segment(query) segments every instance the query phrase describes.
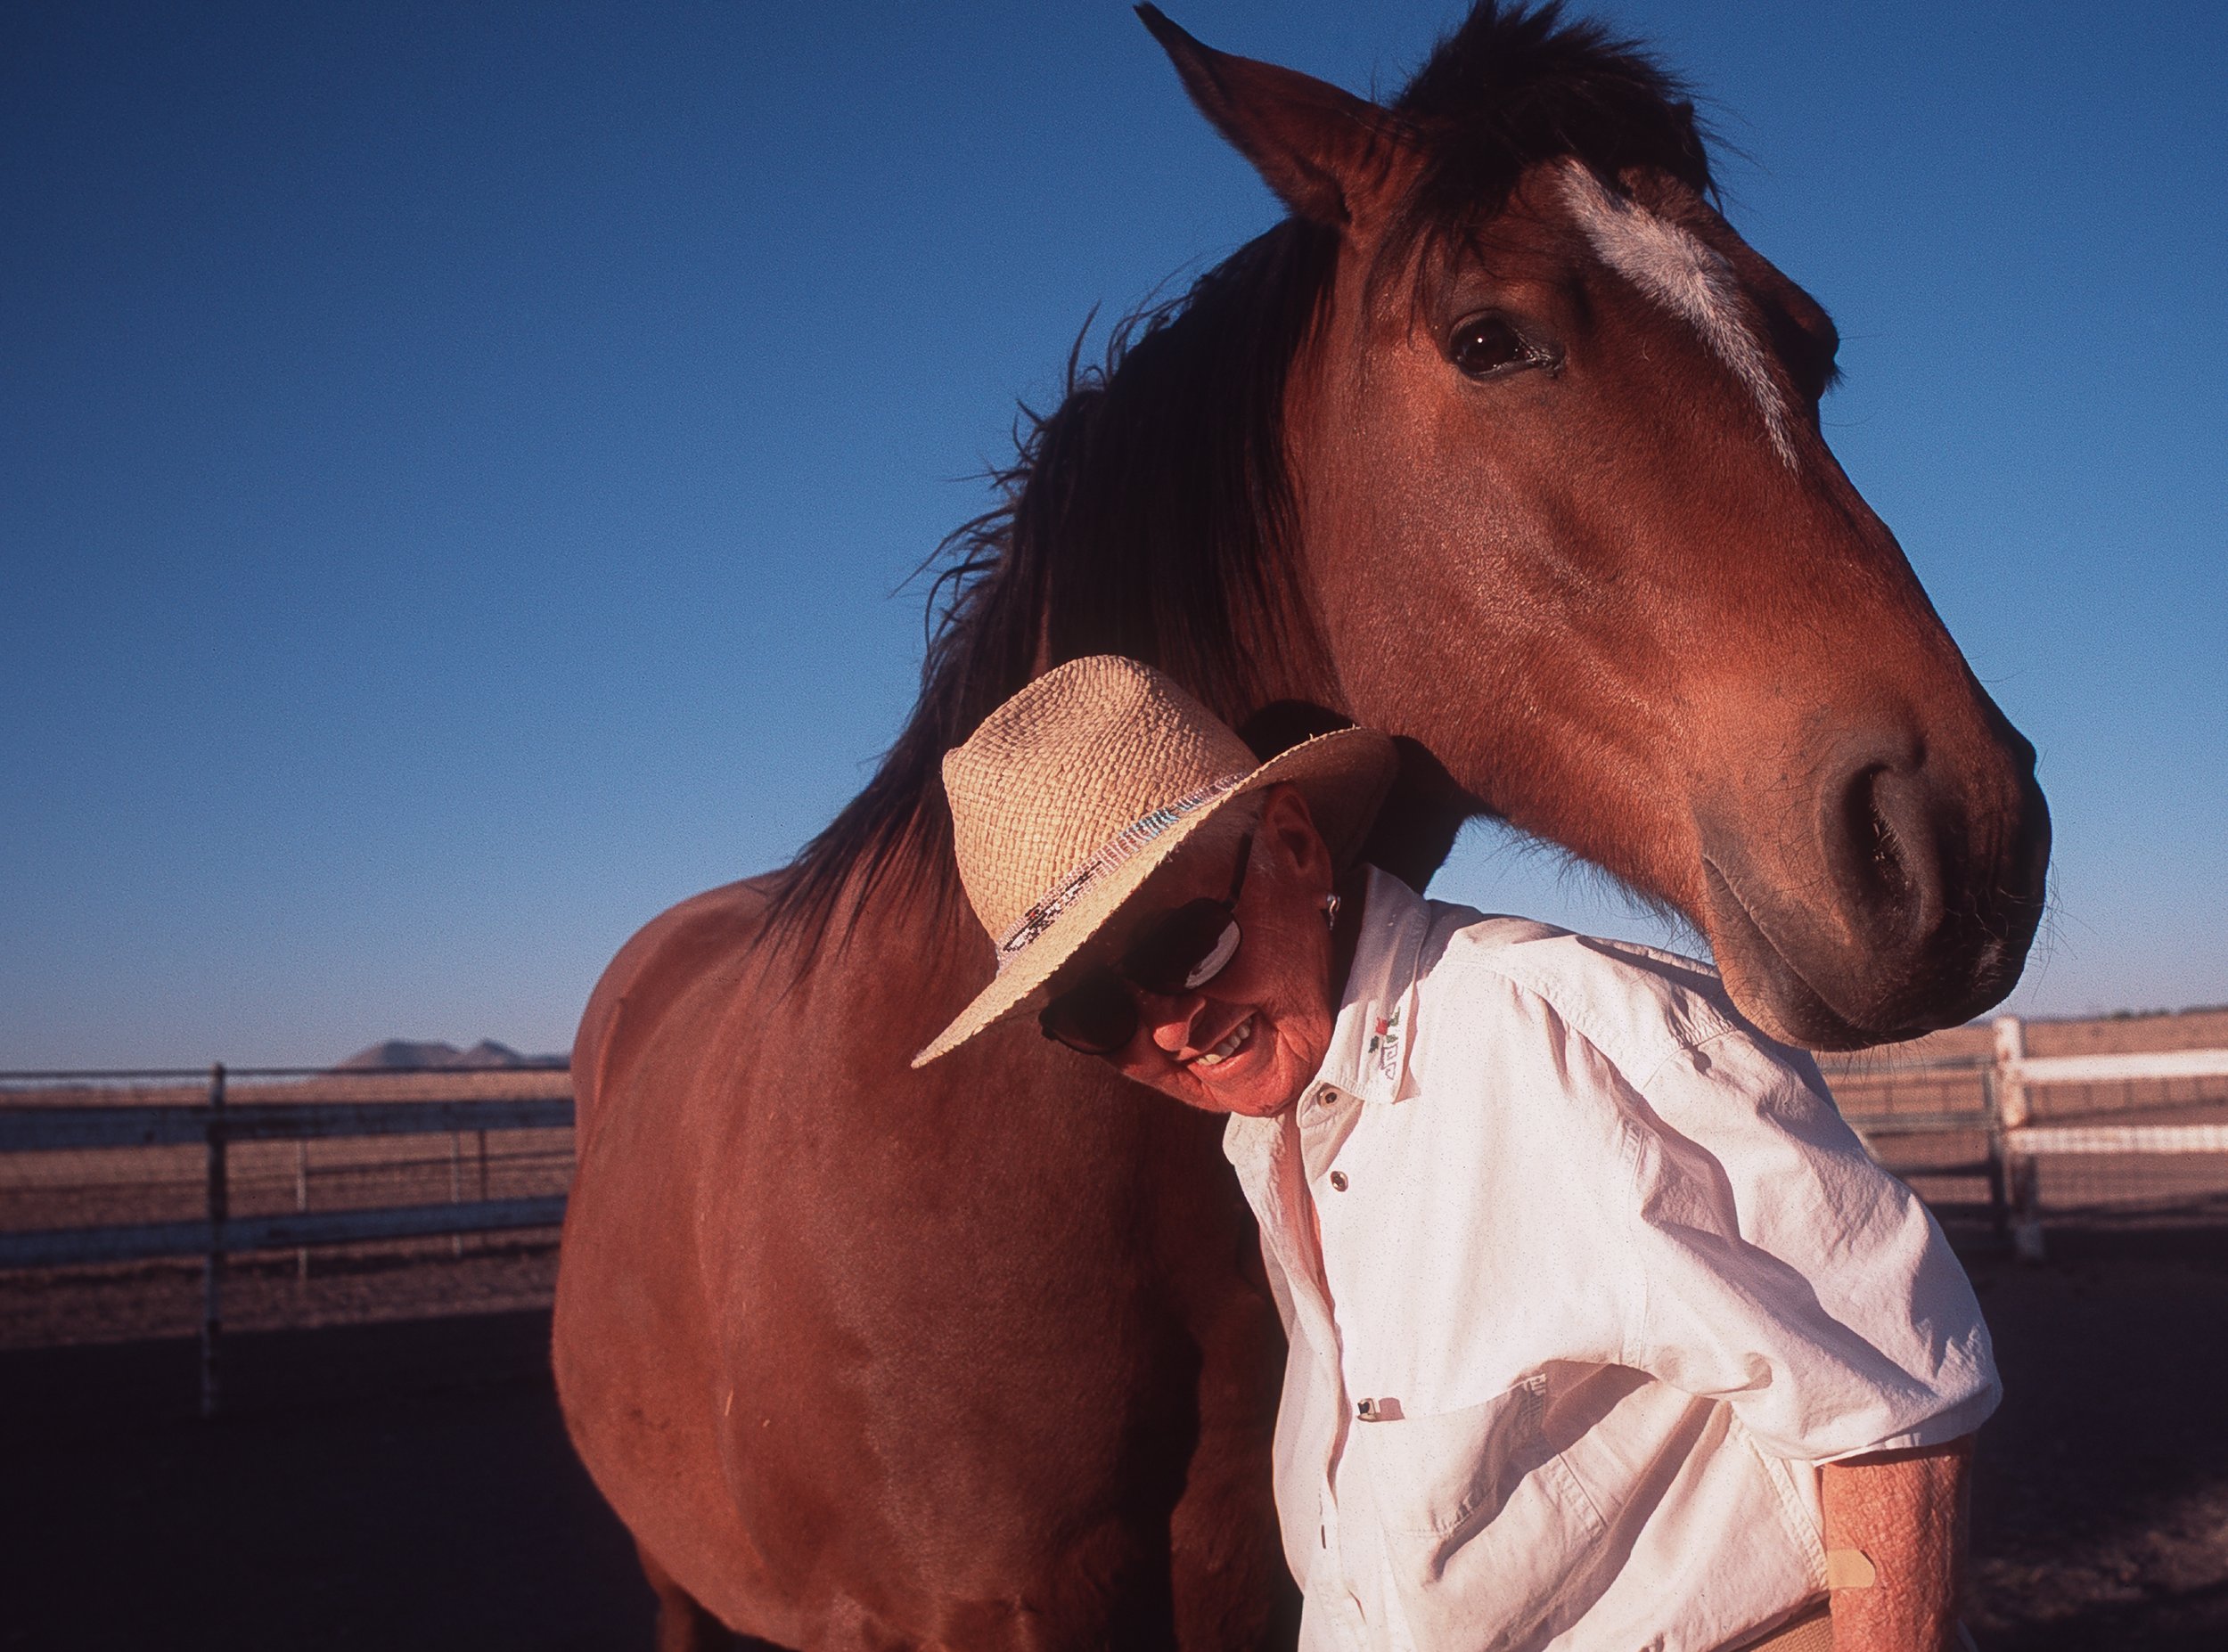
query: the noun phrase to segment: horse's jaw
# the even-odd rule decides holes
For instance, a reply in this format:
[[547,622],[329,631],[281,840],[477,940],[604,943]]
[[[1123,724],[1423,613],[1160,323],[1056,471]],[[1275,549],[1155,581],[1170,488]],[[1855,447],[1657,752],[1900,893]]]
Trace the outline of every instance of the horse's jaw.
[[[1781,1042],[1821,1051],[1853,1050],[1908,1039],[1972,1019],[2001,1002],[2018,982],[2042,913],[2049,843],[2048,814],[2038,787],[2034,788],[2022,838],[2008,857],[1999,904],[1986,916],[1947,889],[1948,900],[1917,892],[1897,899],[1827,873],[1798,892],[1783,874],[1769,877],[1735,837],[1708,832],[1701,858],[1703,888],[1693,919],[1707,936],[1731,997],[1749,1019]],[[1822,884],[1832,891],[1828,900],[1817,898]]]

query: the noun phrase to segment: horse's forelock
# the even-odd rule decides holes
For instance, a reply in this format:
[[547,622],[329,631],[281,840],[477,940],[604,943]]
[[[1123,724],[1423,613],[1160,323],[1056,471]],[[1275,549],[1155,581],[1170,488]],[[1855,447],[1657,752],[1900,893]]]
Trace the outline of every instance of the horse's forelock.
[[1716,199],[1706,139],[1685,85],[1641,46],[1587,20],[1565,21],[1560,4],[1502,6],[1497,0],[1480,0],[1464,23],[1442,40],[1390,106],[1408,141],[1410,177],[1396,199],[1374,257],[1371,279],[1380,283],[1398,270],[1426,267],[1459,249],[1503,211],[1523,176],[1535,167],[1565,155],[1576,158],[1601,177],[1614,179],[1634,168],[1666,173],[1707,200]]

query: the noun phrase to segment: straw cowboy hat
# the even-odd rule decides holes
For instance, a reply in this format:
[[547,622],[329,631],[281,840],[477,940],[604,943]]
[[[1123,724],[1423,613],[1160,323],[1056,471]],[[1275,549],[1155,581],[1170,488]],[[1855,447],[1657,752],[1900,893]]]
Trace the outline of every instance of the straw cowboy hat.
[[996,951],[996,977],[912,1064],[918,1068],[1025,1006],[1186,840],[1235,799],[1282,782],[1298,787],[1336,863],[1343,866],[1358,849],[1392,780],[1397,761],[1391,740],[1376,731],[1352,728],[1313,737],[1263,764],[1229,727],[1163,674],[1126,658],[1103,655],[1075,659],[1037,678],[992,713],[967,741],[947,753],[942,765],[961,880]]

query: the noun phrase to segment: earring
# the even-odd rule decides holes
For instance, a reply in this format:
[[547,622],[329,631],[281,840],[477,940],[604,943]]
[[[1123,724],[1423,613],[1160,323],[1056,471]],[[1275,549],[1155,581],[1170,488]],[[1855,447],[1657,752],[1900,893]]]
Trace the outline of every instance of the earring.
[[1334,932],[1341,899],[1334,890],[1325,896],[1323,904],[1323,910],[1326,928]]

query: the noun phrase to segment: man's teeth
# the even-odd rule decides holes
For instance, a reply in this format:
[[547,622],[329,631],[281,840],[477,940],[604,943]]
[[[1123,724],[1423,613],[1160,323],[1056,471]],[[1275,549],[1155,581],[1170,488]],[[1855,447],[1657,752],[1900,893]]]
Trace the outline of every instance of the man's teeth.
[[1255,1016],[1249,1014],[1216,1045],[1196,1058],[1196,1064],[1201,1066],[1216,1065],[1234,1055],[1246,1041],[1254,1025]]

